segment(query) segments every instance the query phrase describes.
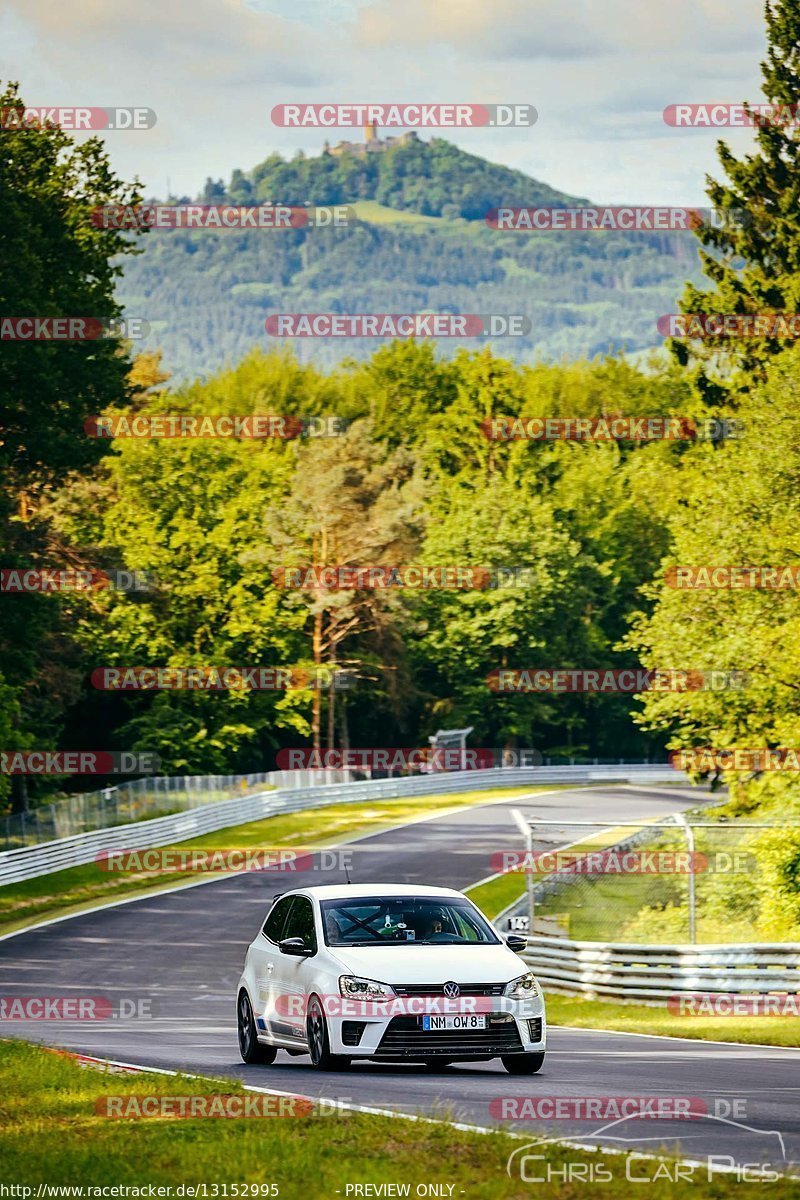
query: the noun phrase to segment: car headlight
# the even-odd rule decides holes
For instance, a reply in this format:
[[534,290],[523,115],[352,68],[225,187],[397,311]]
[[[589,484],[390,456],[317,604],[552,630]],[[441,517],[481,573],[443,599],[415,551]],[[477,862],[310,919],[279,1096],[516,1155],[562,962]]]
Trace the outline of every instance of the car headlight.
[[529,972],[511,981],[505,987],[503,995],[516,999],[526,999],[536,997],[540,995],[540,989],[534,974]]
[[394,999],[396,994],[390,985],[364,978],[353,976],[340,976],[339,981],[340,994],[347,997],[366,1000],[387,1000]]

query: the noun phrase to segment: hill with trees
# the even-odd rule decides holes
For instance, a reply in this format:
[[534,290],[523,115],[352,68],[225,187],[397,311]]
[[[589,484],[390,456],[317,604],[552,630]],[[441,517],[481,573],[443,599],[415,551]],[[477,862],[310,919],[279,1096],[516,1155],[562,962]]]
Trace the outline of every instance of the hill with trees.
[[[165,365],[176,380],[209,374],[237,362],[254,347],[272,348],[263,323],[268,315],[281,312],[441,312],[522,314],[532,321],[529,334],[493,340],[494,351],[523,362],[588,357],[615,351],[635,351],[663,344],[655,323],[661,314],[673,311],[686,278],[699,280],[698,244],[692,233],[508,232],[489,228],[484,217],[495,206],[581,206],[587,201],[557,191],[521,173],[474,156],[441,139],[412,141],[371,154],[348,151],[286,161],[274,153],[250,172],[234,171],[229,184],[208,179],[200,200],[204,203],[351,205],[357,219],[345,229],[151,231],[142,255],[126,262],[119,296],[128,314],[145,318],[154,328],[144,348],[163,350]],[[376,347],[373,339],[302,339],[296,343],[299,359],[331,366],[344,358],[367,358]],[[478,344],[449,338],[442,353]]]

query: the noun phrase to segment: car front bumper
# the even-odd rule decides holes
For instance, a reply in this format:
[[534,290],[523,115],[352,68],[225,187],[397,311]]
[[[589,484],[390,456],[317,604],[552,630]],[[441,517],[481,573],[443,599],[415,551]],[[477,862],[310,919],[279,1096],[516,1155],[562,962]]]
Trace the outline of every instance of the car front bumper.
[[527,1001],[513,1002],[505,1000],[503,1007],[485,1013],[485,1029],[424,1030],[422,1013],[380,1016],[374,1013],[327,1016],[331,1053],[351,1057],[365,1057],[398,1061],[416,1061],[439,1058],[451,1060],[486,1059],[504,1055],[541,1052],[545,1049],[546,1029],[544,1007],[541,1002]]

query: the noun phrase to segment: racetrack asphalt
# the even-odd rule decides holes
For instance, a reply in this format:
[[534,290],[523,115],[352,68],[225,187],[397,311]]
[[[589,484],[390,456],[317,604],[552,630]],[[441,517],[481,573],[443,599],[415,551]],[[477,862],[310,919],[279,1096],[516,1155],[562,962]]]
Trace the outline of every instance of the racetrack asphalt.
[[[98,996],[145,1000],[154,1016],[86,1021],[0,1020],[0,1032],[122,1062],[216,1076],[234,1076],[251,1085],[353,1104],[461,1121],[483,1127],[499,1124],[522,1133],[653,1152],[664,1146],[704,1165],[709,1157],[794,1171],[800,1163],[800,1050],[550,1027],[545,1068],[533,1077],[508,1076],[499,1061],[455,1065],[435,1073],[421,1066],[356,1063],[346,1072],[313,1071],[307,1056],[291,1057],[281,1050],[272,1066],[246,1066],[239,1061],[235,1017],[236,989],[247,945],[261,926],[273,894],[300,885],[343,882],[342,870],[315,870],[288,880],[285,874],[247,872],[77,915],[0,939],[0,996]],[[549,821],[546,848],[570,842],[587,832],[558,826],[558,821],[598,821],[609,825],[656,817],[696,805],[704,797],[689,789],[606,785],[519,796],[413,823],[349,842],[352,882],[416,883],[464,888],[494,873],[492,854],[522,847],[511,809]],[[576,1106],[584,1097],[691,1097],[696,1119],[624,1121],[620,1125],[576,1114],[549,1121],[514,1117],[513,1100],[568,1097]]]

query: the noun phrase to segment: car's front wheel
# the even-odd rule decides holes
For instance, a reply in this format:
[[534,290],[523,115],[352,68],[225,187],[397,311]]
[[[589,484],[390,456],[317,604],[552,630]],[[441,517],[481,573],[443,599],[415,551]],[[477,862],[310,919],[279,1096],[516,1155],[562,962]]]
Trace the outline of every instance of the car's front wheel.
[[237,1007],[238,1038],[241,1057],[244,1062],[250,1064],[260,1063],[267,1064],[274,1062],[277,1052],[275,1047],[263,1045],[258,1040],[255,1019],[250,1001],[246,991],[241,991]]
[[545,1060],[545,1051],[536,1053],[502,1056],[501,1060],[507,1072],[513,1075],[526,1075],[536,1073],[541,1070]]
[[309,1002],[307,1018],[307,1038],[312,1065],[318,1070],[334,1070],[347,1068],[350,1064],[349,1058],[331,1053],[327,1024],[321,1003],[316,996],[312,996]]

